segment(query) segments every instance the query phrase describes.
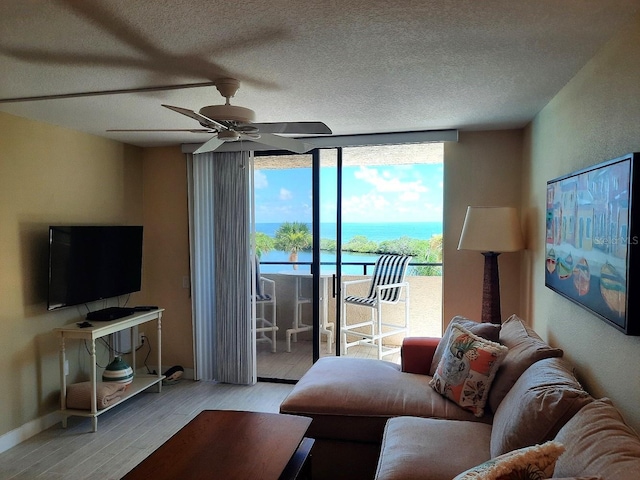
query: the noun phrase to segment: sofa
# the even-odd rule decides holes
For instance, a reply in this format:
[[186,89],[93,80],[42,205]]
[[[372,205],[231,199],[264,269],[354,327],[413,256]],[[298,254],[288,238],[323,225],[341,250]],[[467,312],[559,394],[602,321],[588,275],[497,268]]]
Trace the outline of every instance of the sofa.
[[[515,314],[500,326],[479,323],[460,317],[453,318],[442,338],[408,338],[403,342],[401,366],[387,361],[342,357],[323,357],[304,375],[281,405],[281,413],[303,415],[313,418],[307,434],[316,440],[312,452],[313,479],[373,479],[377,480],[479,478],[512,478],[486,475],[487,469],[501,471],[513,465],[541,462],[546,475],[531,478],[637,478],[640,470],[640,440],[608,399],[595,399],[584,390],[574,375],[573,369],[562,357],[563,351],[547,344]],[[478,384],[488,388],[479,389],[472,396],[480,402],[471,406],[462,399],[437,391],[454,343],[469,338],[485,346],[491,353],[492,372]]]

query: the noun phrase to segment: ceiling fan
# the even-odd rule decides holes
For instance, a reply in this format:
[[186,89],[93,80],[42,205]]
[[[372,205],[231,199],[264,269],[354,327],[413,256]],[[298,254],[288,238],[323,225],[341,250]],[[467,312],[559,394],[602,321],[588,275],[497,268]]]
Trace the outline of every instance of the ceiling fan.
[[255,141],[278,149],[291,151],[297,153],[304,153],[312,149],[313,145],[297,139],[288,137],[283,137],[276,134],[291,134],[306,135],[329,134],[333,133],[328,126],[321,122],[306,121],[302,122],[284,122],[258,123],[254,122],[255,112],[250,109],[230,104],[229,99],[234,96],[240,85],[238,80],[231,78],[222,78],[215,81],[216,88],[226,100],[225,104],[205,106],[197,112],[186,108],[163,104],[162,106],[176,112],[194,119],[204,128],[200,129],[113,129],[107,130],[113,132],[176,131],[189,131],[195,133],[211,133],[215,135],[193,153],[203,153],[213,151],[226,142],[241,140]]

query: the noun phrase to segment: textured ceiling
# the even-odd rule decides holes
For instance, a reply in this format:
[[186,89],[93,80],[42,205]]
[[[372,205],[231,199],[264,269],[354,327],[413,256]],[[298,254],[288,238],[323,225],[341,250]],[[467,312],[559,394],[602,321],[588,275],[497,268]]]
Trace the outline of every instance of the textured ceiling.
[[[640,13],[640,0],[412,0],[391,2],[375,0],[263,1],[222,2],[207,0],[1,0],[0,5],[0,99],[211,81],[229,75],[243,82],[232,103],[254,109],[258,121],[322,120],[337,134],[389,132],[453,128],[472,130],[523,127],[632,16]],[[180,90],[0,104],[1,111],[143,146],[203,142],[212,135],[187,133],[106,133],[109,128],[198,128],[197,122],[160,107],[161,102],[193,109],[224,102],[213,86]]]

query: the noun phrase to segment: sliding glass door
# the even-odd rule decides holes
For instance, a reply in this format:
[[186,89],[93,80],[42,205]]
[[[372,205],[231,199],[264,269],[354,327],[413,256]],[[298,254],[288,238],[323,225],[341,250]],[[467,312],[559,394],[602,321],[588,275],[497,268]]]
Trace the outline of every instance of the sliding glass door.
[[255,155],[254,162],[254,173],[255,251],[261,284],[270,289],[261,293],[271,298],[267,302],[258,300],[256,307],[256,359],[258,378],[264,380],[297,381],[314,362],[313,347],[314,330],[313,325],[314,298],[312,268],[314,259],[313,246],[313,232],[315,225],[313,214],[313,154]]
[[[412,256],[405,279],[409,286],[402,291],[402,300],[408,300],[406,310],[403,302],[382,305],[382,316],[388,336],[381,340],[383,352],[395,352],[382,359],[400,363],[399,348],[405,336],[440,336],[442,323],[442,256],[443,144],[406,144],[397,145],[346,147],[340,150],[340,179],[336,196],[336,221],[340,226],[338,271],[343,285],[349,285],[344,294],[364,297],[368,295],[376,260],[387,253]],[[366,358],[378,358],[380,350],[376,342],[369,342],[365,336],[359,341],[357,332],[370,333],[370,326],[349,330],[349,348],[339,348],[341,354]],[[343,327],[367,322],[375,312],[370,308],[347,303],[342,309],[339,298],[334,312]],[[407,331],[400,331],[406,321]]]
[[[254,176],[256,232],[255,242],[261,274],[275,284],[277,336],[275,352],[268,339],[262,339],[258,332],[257,356],[258,378],[296,381],[320,357],[345,354],[341,339],[341,326],[370,314],[357,311],[357,307],[341,308],[340,288],[345,281],[364,280],[362,288],[365,295],[375,262],[383,253],[399,253],[413,256],[406,278],[410,285],[409,335],[437,336],[441,334],[442,316],[442,144],[413,144],[319,149],[304,155],[256,155]],[[347,349],[349,356],[377,358],[377,349],[364,343]],[[393,319],[404,314],[393,305],[384,305],[384,314]],[[386,346],[399,345],[405,335],[395,335],[384,340]],[[399,361],[399,354],[384,360]]]

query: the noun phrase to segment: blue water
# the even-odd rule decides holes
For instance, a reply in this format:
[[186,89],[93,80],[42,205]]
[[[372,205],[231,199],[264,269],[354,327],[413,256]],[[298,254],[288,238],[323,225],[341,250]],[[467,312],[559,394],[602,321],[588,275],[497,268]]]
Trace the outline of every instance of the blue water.
[[[442,234],[442,222],[422,222],[420,223],[345,223],[342,228],[343,244],[359,234],[373,241],[378,242],[397,239],[406,236],[412,238],[426,240],[437,234]],[[291,265],[285,265],[289,260],[289,253],[281,251],[272,251],[261,256],[261,273],[268,273],[280,272],[293,269]],[[343,252],[342,257],[343,267],[342,274],[363,274],[363,266],[343,265],[350,262],[367,262],[373,264],[379,255]],[[321,265],[322,273],[335,273],[336,253],[322,251],[320,262],[334,265]],[[256,231],[264,233],[270,236],[274,236],[281,223],[256,223]],[[321,238],[336,239],[336,224],[321,223]],[[311,252],[298,252],[298,262],[312,262]],[[310,266],[300,265],[297,271],[309,273]],[[263,262],[283,262],[279,265],[270,265]],[[368,274],[372,271],[369,266]]]
[[[397,239],[403,236],[407,236],[412,238],[425,240],[430,238],[434,235],[443,233],[442,222],[420,222],[418,223],[343,223],[342,230],[342,240],[344,244],[357,235],[362,235],[375,242]],[[332,223],[320,223],[320,234],[321,238],[336,239],[336,224]],[[264,233],[271,236],[275,236],[275,232],[282,223],[256,223],[256,231]],[[312,224],[308,224],[310,232],[312,228]]]

